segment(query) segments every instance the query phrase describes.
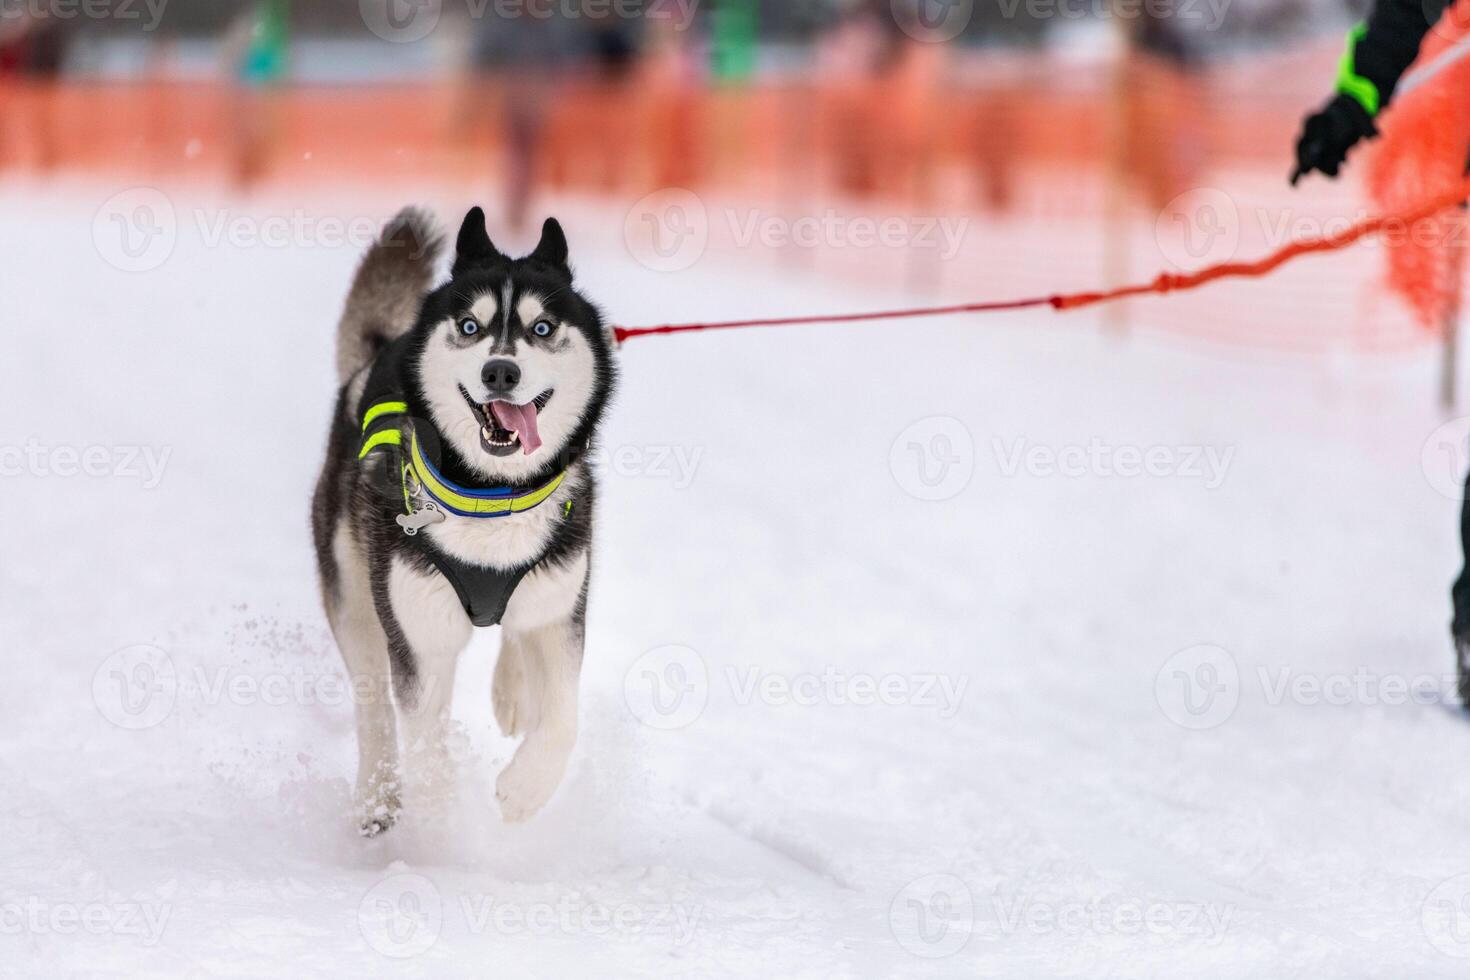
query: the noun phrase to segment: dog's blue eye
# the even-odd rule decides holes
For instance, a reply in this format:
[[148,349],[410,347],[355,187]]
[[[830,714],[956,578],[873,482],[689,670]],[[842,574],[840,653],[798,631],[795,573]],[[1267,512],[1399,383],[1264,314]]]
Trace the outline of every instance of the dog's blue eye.
[[542,319],[536,322],[532,329],[536,336],[545,337],[550,335],[554,329],[552,324],[547,320]]
[[468,336],[473,336],[478,333],[480,328],[478,323],[472,319],[466,319],[460,323],[460,329],[463,335]]

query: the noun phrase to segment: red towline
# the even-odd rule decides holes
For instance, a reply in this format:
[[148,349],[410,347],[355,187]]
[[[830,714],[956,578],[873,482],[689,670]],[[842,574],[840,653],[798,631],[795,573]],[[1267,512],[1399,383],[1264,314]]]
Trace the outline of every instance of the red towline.
[[1340,232],[1326,236],[1293,241],[1259,259],[1247,262],[1223,262],[1186,273],[1161,273],[1151,281],[1100,291],[1060,294],[1019,299],[858,313],[685,323],[633,328],[615,327],[614,332],[619,343],[635,337],[719,329],[859,322],[968,313],[998,312],[1044,306],[1062,311],[1140,295],[1194,289],[1219,279],[1263,277],[1300,255],[1340,250],[1387,227],[1418,222],[1470,198],[1470,179],[1462,184],[1442,192],[1416,206],[1393,213],[1368,218]]

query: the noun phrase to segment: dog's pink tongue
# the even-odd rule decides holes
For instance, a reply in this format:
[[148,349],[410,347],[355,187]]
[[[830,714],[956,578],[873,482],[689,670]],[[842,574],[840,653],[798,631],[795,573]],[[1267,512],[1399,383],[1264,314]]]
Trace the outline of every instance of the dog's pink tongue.
[[533,402],[520,406],[504,401],[494,401],[491,406],[498,422],[508,430],[517,434],[525,454],[532,454],[541,444],[537,427],[537,410]]

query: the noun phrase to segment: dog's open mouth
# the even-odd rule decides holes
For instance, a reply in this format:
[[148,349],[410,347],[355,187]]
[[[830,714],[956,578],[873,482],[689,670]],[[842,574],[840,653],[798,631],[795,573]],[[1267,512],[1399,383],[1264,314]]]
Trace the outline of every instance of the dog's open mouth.
[[520,405],[505,401],[494,401],[481,404],[474,401],[462,386],[461,391],[480,426],[481,447],[489,454],[502,457],[514,454],[518,447],[527,455],[535,452],[542,444],[538,429],[538,416],[552,398],[554,391],[549,389],[530,402]]

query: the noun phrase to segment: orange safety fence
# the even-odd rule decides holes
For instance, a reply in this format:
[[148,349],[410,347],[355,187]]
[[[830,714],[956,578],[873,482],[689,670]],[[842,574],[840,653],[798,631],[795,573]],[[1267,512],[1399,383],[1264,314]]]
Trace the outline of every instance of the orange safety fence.
[[1093,169],[1120,144],[1129,168],[1159,205],[1215,166],[1278,161],[1301,116],[1330,87],[1332,52],[1326,45],[1299,54],[1290,64],[1190,72],[1139,56],[1120,66],[1005,54],[929,66],[946,48],[915,44],[895,68],[877,77],[777,79],[741,87],[696,85],[660,77],[655,63],[624,81],[569,78],[538,88],[485,76],[355,85],[304,85],[252,88],[209,80],[63,81],[52,83],[0,78],[0,168],[32,167],[99,172],[140,169],[159,175],[241,175],[240,156],[260,156],[244,177],[285,181],[484,176],[507,154],[506,108],[512,100],[540,105],[537,140],[548,184],[583,189],[721,186],[784,190],[787,184],[826,186],[850,195],[919,200],[960,200],[1005,207],[1017,173],[1035,165]]
[[[652,61],[621,82],[570,78],[528,94],[540,111],[534,130],[536,193],[606,202],[618,219],[642,196],[670,186],[693,189],[708,211],[708,253],[731,259],[731,274],[760,275],[763,267],[908,291],[927,304],[963,303],[978,295],[1070,293],[1275,251],[1296,238],[1327,237],[1367,217],[1354,182],[1309,181],[1295,192],[1285,184],[1300,116],[1321,103],[1331,85],[1340,39],[1190,73],[1141,57],[1124,65],[1080,64],[1038,54],[952,55],[939,46],[914,46],[884,77],[824,78],[801,75],[732,88],[689,83]],[[508,106],[527,104],[528,92],[492,78],[447,77],[424,81],[247,89],[224,83],[159,79],[132,83],[68,80],[52,85],[0,80],[0,172],[80,174],[166,187],[177,181],[289,188],[294,196],[347,183],[415,197],[426,181],[494,201],[511,163]],[[1201,343],[1288,352],[1399,351],[1423,345],[1432,337],[1380,289],[1382,251],[1367,246],[1296,264],[1267,279],[1125,305],[1119,324]],[[846,219],[902,217],[920,229],[937,218],[955,223],[952,247],[768,247],[740,236],[750,213],[789,224],[834,210]]]

